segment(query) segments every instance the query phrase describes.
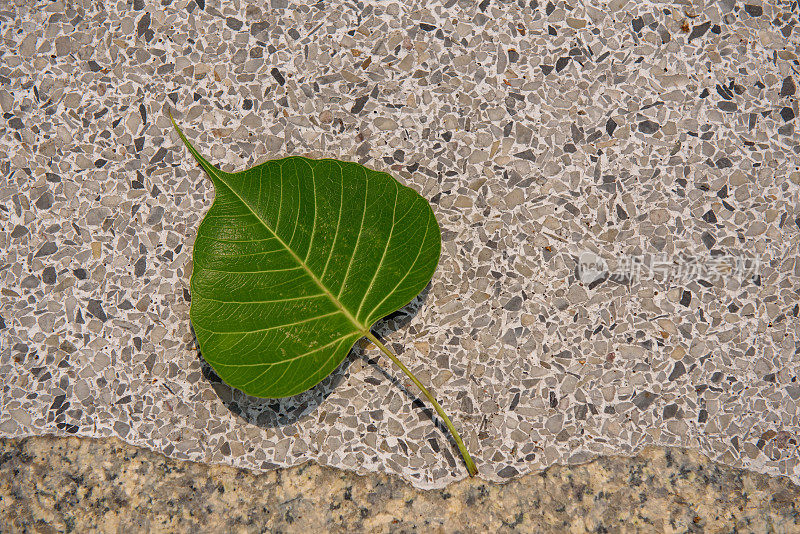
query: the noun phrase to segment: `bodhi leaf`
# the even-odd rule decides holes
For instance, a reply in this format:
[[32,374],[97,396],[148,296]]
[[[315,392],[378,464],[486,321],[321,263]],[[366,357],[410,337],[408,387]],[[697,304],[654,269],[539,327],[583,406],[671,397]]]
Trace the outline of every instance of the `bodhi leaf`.
[[437,265],[440,253],[440,231],[429,204],[418,194],[390,177],[354,163],[293,157],[267,162],[244,172],[229,174],[216,169],[190,148],[215,185],[215,200],[198,229],[193,255],[191,318],[203,355],[224,381],[252,396],[273,398],[290,396],[307,390],[329,375],[376,320],[403,307],[427,285]]
[[431,402],[448,427],[472,475],[477,471],[452,423],[427,389],[369,330],[377,320],[407,305],[429,282],[437,266],[441,248],[441,231],[427,200],[389,175],[351,162],[293,157],[269,161],[239,173],[226,173],[211,165],[191,144],[173,121],[183,142],[214,183],[215,200],[198,228],[193,253],[190,316],[203,357],[226,383],[252,396],[272,398],[291,396],[307,390],[329,375],[340,364],[356,341],[365,336],[407,374]]

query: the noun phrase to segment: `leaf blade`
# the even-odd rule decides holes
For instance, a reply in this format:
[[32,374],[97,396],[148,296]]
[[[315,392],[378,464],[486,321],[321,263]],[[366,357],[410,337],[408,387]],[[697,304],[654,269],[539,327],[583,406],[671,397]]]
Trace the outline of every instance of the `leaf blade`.
[[[203,355],[224,381],[250,395],[273,398],[293,395],[314,386],[337,367],[353,345],[376,320],[403,307],[426,286],[437,266],[441,249],[440,230],[429,204],[415,191],[397,182],[392,176],[352,163],[326,159],[314,160],[294,156],[268,162],[238,173],[224,173],[202,157],[176,125],[181,139],[215,185],[215,200],[199,227],[193,257],[191,317]],[[406,219],[413,226],[397,224]]]

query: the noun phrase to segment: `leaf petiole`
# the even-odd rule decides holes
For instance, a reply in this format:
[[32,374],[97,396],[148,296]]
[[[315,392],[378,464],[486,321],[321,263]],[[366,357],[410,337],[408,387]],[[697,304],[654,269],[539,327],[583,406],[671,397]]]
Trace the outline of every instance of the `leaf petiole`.
[[376,338],[372,332],[368,331],[365,336],[403,371],[422,392],[428,400],[433,406],[439,416],[443,419],[455,442],[462,456],[468,470],[470,476],[474,476],[478,473],[477,468],[461,438],[458,432],[449,418],[440,405],[429,391],[399,359],[382,343]]

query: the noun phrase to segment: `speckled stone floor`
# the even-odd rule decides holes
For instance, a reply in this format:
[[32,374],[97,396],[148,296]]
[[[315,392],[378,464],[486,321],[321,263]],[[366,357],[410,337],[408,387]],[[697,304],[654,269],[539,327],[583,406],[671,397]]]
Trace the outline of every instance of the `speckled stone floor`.
[[608,2],[600,4],[517,0],[315,3],[186,0],[90,2],[16,0],[0,6],[0,385],[0,436],[15,437],[47,433],[118,438],[180,458],[264,470],[312,461],[361,473],[393,473],[419,487],[441,487],[466,475],[456,453],[400,374],[370,349],[358,346],[334,374],[308,393],[278,401],[251,399],[219,382],[197,352],[188,316],[190,253],[196,229],[214,194],[210,184],[179,143],[167,114],[171,110],[196,146],[226,169],[240,169],[264,159],[292,154],[338,157],[390,172],[430,200],[443,231],[443,256],[429,289],[407,308],[375,326],[377,331],[434,392],[460,429],[486,480],[506,480],[559,463],[582,463],[598,455],[631,454],[651,444],[694,448],[718,462],[800,480],[798,433],[800,178],[796,2]]
[[502,484],[466,479],[441,490],[419,491],[393,475],[373,474],[364,476],[311,464],[259,474],[228,467],[179,461],[111,439],[44,438],[0,439],[0,528],[5,531],[54,532],[530,532],[777,532],[800,532],[800,489],[783,477],[773,477],[715,464],[698,453],[679,449],[647,448],[634,458],[606,457],[577,466],[558,466]]

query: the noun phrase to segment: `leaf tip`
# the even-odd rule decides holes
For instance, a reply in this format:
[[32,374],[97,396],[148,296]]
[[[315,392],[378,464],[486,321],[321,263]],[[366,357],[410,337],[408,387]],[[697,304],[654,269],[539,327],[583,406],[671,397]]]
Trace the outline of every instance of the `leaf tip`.
[[199,154],[195,154],[195,150],[194,149],[185,136],[181,129],[178,125],[171,112],[171,110],[168,110],[168,113],[173,126],[184,144],[195,157],[198,158]]
[[168,110],[168,114],[173,126],[182,138],[183,137],[182,132],[180,128],[177,124],[171,112],[171,110]]

